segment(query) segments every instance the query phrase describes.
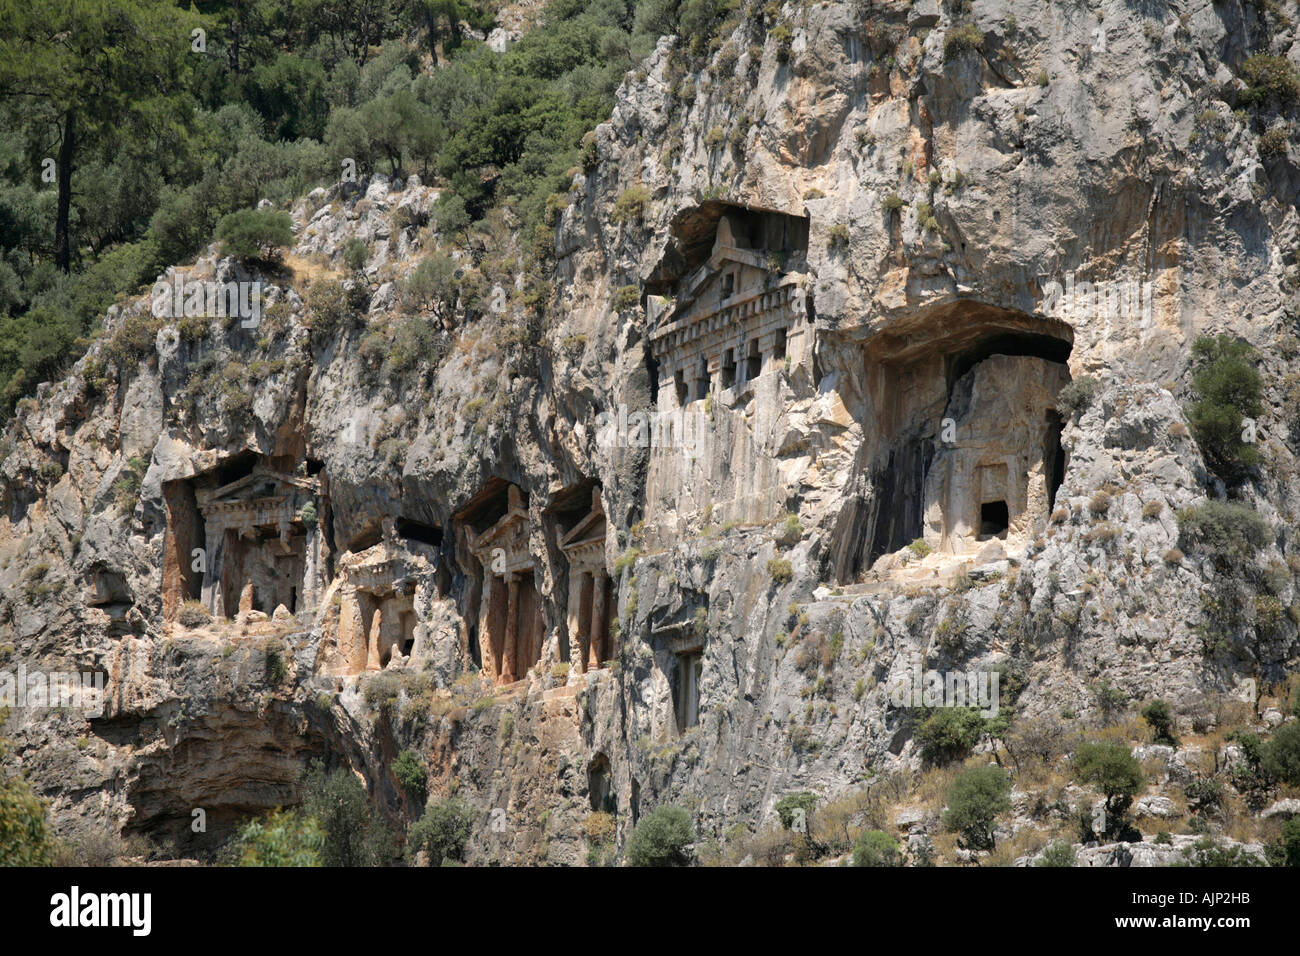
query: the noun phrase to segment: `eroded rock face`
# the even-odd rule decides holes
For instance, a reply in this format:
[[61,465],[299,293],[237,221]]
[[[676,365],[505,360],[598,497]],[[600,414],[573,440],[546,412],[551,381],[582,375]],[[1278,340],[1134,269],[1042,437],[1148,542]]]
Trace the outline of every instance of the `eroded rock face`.
[[[429,248],[418,223],[438,190],[375,176],[357,193],[318,190],[295,205],[296,253],[342,281],[341,247],[352,236],[369,242],[368,290],[348,278],[331,304],[296,283],[269,286],[261,329],[212,319],[107,372],[102,343],[18,414],[7,432],[0,534],[0,663],[106,674],[109,704],[101,717],[28,709],[11,719],[15,761],[51,802],[62,833],[100,824],[165,835],[183,852],[201,848],[183,826],[192,808],[209,807],[221,833],[243,815],[295,800],[296,773],[316,753],[354,768],[386,813],[416,817],[389,768],[408,746],[427,756],[435,794],[451,785],[480,812],[471,861],[585,860],[583,821],[597,808],[615,813],[619,841],[647,808],[671,801],[694,807],[701,837],[767,818],[779,796],[804,788],[832,795],[870,773],[917,764],[914,728],[887,690],[913,669],[1017,671],[1022,714],[1094,713],[1096,682],[1186,705],[1247,675],[1270,681],[1296,666],[1297,626],[1283,614],[1274,629],[1206,654],[1201,595],[1218,573],[1194,554],[1176,556],[1178,510],[1205,498],[1210,476],[1184,421],[1189,350],[1196,335],[1227,331],[1258,347],[1267,388],[1261,477],[1245,491],[1272,530],[1258,562],[1278,566],[1277,601],[1295,603],[1296,436],[1283,385],[1295,360],[1296,153],[1262,161],[1252,125],[1235,123],[1222,141],[1189,138],[1207,102],[1234,101],[1241,10],[1119,11],[1073,19],[1010,0],[975,5],[985,49],[945,60],[946,12],[822,4],[797,11],[791,46],[734,36],[735,71],[699,73],[690,104],[674,99],[674,38],[664,38],[596,133],[598,162],[576,175],[555,235],[556,277],[539,348],[511,349],[491,314],[426,317],[448,347],[412,379],[387,379],[363,341],[396,317],[396,284]],[[288,503],[209,543],[222,474],[255,456]],[[247,548],[236,580],[193,568],[193,549]],[[1055,403],[1062,385],[1087,374],[1100,382],[1095,398],[1073,413]],[[1170,851],[1103,848],[1087,851],[1089,865],[1136,865]],[[609,216],[620,195],[644,183],[650,194],[639,219]],[[112,310],[110,334],[147,319],[147,300]],[[211,253],[187,275],[247,278]],[[178,619],[190,599],[217,618],[194,626]],[[1272,38],[1279,53],[1300,60],[1293,27]],[[391,679],[379,701],[365,692],[377,671]]]

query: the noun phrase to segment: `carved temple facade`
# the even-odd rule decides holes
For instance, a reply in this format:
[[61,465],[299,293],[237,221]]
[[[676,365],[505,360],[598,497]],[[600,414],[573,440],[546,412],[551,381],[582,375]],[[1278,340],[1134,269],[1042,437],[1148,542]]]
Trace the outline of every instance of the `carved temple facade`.
[[303,475],[290,475],[257,465],[250,473],[218,487],[192,486],[184,496],[174,491],[168,493],[169,504],[185,497],[192,505],[175,508],[169,518],[167,556],[164,571],[164,607],[170,614],[187,595],[197,597],[214,616],[232,618],[241,611],[260,611],[270,615],[283,606],[291,615],[314,609],[326,584],[325,552],[319,526],[322,494],[320,479]]
[[529,549],[531,530],[526,499],[521,489],[511,483],[506,490],[506,512],[489,527],[472,538],[470,551],[483,567],[482,589],[478,617],[478,637],[483,669],[499,683],[511,683],[524,677],[528,669],[540,660],[545,636],[544,613],[534,577],[536,562]]
[[615,655],[609,630],[616,596],[606,567],[605,552],[606,523],[599,487],[592,487],[591,510],[568,531],[560,536],[559,547],[566,557],[569,565],[569,584],[567,610],[570,659],[577,662],[583,672],[598,668]]
[[[658,366],[658,411],[669,412],[728,389],[739,389],[779,363],[803,360],[812,344],[803,273],[795,271],[806,252],[808,220],[783,214],[728,207],[718,214],[710,246],[703,261],[678,278],[647,283],[647,318],[651,329],[651,348]],[[700,248],[700,240],[686,240],[685,266],[691,263],[690,245]]]

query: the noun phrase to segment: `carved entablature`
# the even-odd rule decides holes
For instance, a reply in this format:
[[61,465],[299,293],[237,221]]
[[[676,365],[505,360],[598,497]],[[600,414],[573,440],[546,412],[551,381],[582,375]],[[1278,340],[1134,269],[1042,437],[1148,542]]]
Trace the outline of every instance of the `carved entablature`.
[[393,557],[383,560],[370,562],[353,566],[344,566],[348,579],[357,590],[379,597],[414,593],[416,582],[414,570],[404,558]]
[[533,570],[535,560],[529,550],[530,529],[527,510],[524,506],[522,492],[512,484],[509,488],[508,508],[507,513],[488,529],[473,539],[470,546],[473,554],[491,574],[506,575]]
[[797,360],[806,353],[810,319],[803,262],[807,240],[808,220],[786,214],[723,206],[711,214],[716,217],[712,245],[701,263],[691,263],[691,249],[700,257],[700,223],[693,223],[694,232],[676,261],[679,267],[691,267],[679,277],[666,276],[667,266],[659,269],[660,278],[646,283],[646,306],[652,351],[658,364],[659,386],[678,407],[703,398],[711,391],[738,387],[761,376],[773,361],[782,361],[789,355]]
[[281,474],[256,468],[254,473],[222,487],[211,490],[197,489],[198,506],[209,531],[232,529],[251,536],[257,530],[274,529],[280,538],[287,540],[295,523],[301,528],[300,510],[310,502],[314,505],[320,490],[320,482],[314,478]]
[[576,569],[584,572],[605,571],[605,528],[606,522],[599,489],[595,487],[592,494],[592,510],[561,538],[559,545],[569,561],[571,571]]

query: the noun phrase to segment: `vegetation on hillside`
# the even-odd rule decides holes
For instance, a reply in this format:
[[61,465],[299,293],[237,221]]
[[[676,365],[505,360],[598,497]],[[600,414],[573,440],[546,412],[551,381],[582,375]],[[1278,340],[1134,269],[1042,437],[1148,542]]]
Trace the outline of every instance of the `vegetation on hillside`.
[[[166,266],[189,259],[215,237],[219,222],[266,199],[281,207],[314,186],[338,181],[352,166],[359,181],[374,173],[418,174],[445,187],[435,215],[440,229],[464,233],[501,216],[523,237],[527,256],[543,258],[571,171],[584,162],[584,135],[609,115],[617,85],[663,34],[683,30],[693,57],[709,54],[713,35],[740,22],[737,0],[552,0],[537,26],[499,55],[469,33],[490,29],[494,13],[485,0],[376,0],[362,18],[346,0],[215,0],[198,13],[164,0],[134,0],[91,8],[72,2],[33,6],[5,0],[0,6],[0,417],[8,418],[16,402],[79,356],[111,303],[151,282]],[[269,249],[249,247],[249,218],[228,220],[225,235],[236,255],[259,256]]]

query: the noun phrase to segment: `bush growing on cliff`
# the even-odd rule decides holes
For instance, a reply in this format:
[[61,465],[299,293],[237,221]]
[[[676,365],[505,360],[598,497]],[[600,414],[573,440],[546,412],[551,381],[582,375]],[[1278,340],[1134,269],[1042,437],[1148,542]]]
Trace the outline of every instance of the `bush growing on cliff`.
[[285,655],[285,648],[278,638],[267,638],[263,644],[265,680],[272,685],[280,685],[288,675],[288,666]]
[[242,209],[222,217],[217,226],[216,237],[223,243],[223,252],[246,262],[272,261],[278,258],[281,249],[293,244],[292,222],[289,213],[267,209]]
[[406,850],[408,861],[414,862],[421,851],[427,853],[430,866],[437,866],[463,861],[464,850],[472,833],[475,812],[459,798],[453,797],[441,800],[430,799],[421,818],[408,831]]
[[352,237],[345,242],[342,248],[344,264],[348,270],[355,273],[363,270],[368,258],[368,250],[365,242],[357,237]]
[[904,865],[897,841],[886,832],[879,830],[869,830],[862,833],[854,844],[853,863],[854,867],[898,867]]
[[1174,723],[1172,714],[1168,703],[1161,699],[1156,699],[1142,709],[1141,716],[1151,729],[1156,743],[1177,747],[1178,739],[1174,731]]
[[418,801],[423,802],[426,796],[427,770],[423,759],[418,752],[408,748],[402,752],[394,763],[393,767],[395,776],[399,784],[404,790]]
[[327,773],[319,762],[313,762],[304,776],[305,798],[302,811],[317,821],[325,836],[319,855],[323,866],[357,867],[387,865],[397,853],[391,832],[371,806],[364,787],[354,774],[341,768]]
[[983,49],[984,38],[982,32],[974,25],[970,23],[964,23],[949,30],[944,39],[944,61],[952,61],[968,51],[979,51]]
[[408,308],[433,310],[436,314],[442,315],[454,306],[457,295],[456,264],[448,255],[436,254],[421,261],[403,283],[403,300]]
[[1218,338],[1201,337],[1193,344],[1193,361],[1196,367],[1192,387],[1197,399],[1187,410],[1187,421],[1211,471],[1230,485],[1241,483],[1262,458],[1254,442],[1244,440],[1244,418],[1257,418],[1261,413],[1262,379],[1254,364],[1256,353],[1250,345],[1221,334]]
[[[818,800],[817,794],[810,792],[804,791],[783,796],[777,803],[774,808],[781,822],[782,827],[787,830],[791,829],[800,816],[806,825]],[[796,811],[802,811],[801,815]]]
[[939,709],[923,723],[917,732],[917,739],[924,761],[934,765],[943,765],[969,756],[983,732],[984,720],[974,708],[945,707]]
[[643,218],[646,205],[650,197],[649,191],[645,186],[637,185],[623,191],[617,198],[610,215],[611,221],[617,224],[632,222],[638,222]]
[[1060,868],[1074,866],[1077,858],[1076,852],[1072,844],[1064,840],[1057,840],[1047,846],[1042,852],[1035,864],[1037,867]]
[[1073,760],[1075,769],[1081,782],[1095,785],[1106,797],[1106,827],[1108,834],[1122,831],[1127,810],[1144,783],[1140,765],[1127,746],[1121,744],[1086,742],[1077,747]]
[[177,619],[182,626],[190,629],[204,626],[210,622],[211,615],[201,601],[190,600],[183,603],[179,611]]
[[768,561],[767,566],[767,570],[772,582],[779,585],[789,582],[793,576],[793,569],[790,561],[782,558],[773,558]]
[[1089,376],[1081,376],[1065,385],[1057,395],[1057,405],[1061,412],[1068,416],[1085,409],[1091,405],[1100,390],[1101,384],[1096,378]]
[[1251,564],[1260,550],[1267,543],[1269,532],[1267,523],[1249,504],[1238,502],[1224,502],[1213,500],[1178,512],[1179,546],[1182,550],[1202,554],[1210,558],[1219,570],[1228,571]]
[[1300,101],[1300,79],[1295,68],[1285,56],[1260,53],[1247,58],[1242,67],[1241,77],[1247,85],[1239,97],[1244,105],[1255,107],[1263,106],[1271,102],[1284,108]]
[[1292,786],[1300,786],[1300,723],[1290,721],[1278,728],[1270,740],[1263,745],[1261,755],[1261,766],[1264,772],[1270,779]]
[[0,778],[0,867],[19,866],[48,866],[52,864],[54,845],[46,824],[45,806],[23,779],[16,777]]
[[695,838],[688,811],[678,806],[660,806],[651,811],[636,827],[628,843],[627,860],[630,865],[640,867],[687,866],[690,861],[687,848]]
[[946,829],[959,835],[959,842],[969,849],[992,850],[995,846],[994,825],[998,816],[1010,809],[1010,776],[997,766],[983,766],[966,771],[954,779],[947,793],[947,808],[943,816],[943,823]]
[[317,821],[309,816],[303,816],[291,810],[276,810],[264,820],[254,820],[245,825],[237,838],[235,851],[238,865],[242,867],[320,867],[325,837]]
[[1266,855],[1271,866],[1300,867],[1300,817],[1295,817],[1283,823],[1280,837],[1278,841],[1266,847]]

